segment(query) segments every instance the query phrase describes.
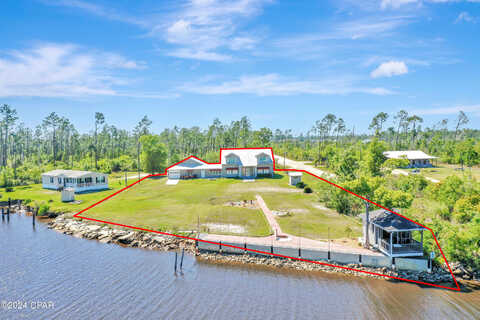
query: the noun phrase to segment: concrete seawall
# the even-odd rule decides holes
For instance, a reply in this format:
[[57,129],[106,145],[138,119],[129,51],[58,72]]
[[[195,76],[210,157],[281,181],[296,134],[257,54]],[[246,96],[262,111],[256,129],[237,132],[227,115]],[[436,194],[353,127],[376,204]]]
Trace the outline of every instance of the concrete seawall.
[[[300,248],[261,245],[257,244],[233,243],[233,242],[217,244],[207,243],[209,242],[197,241],[197,247],[199,250],[213,252],[235,254],[242,254],[246,253],[251,255],[276,257],[274,255],[279,255],[315,261],[322,261],[347,265],[348,264],[356,264],[368,267],[377,268],[385,268],[419,272],[425,272],[429,270],[427,259],[403,258],[397,258],[393,259],[383,256],[347,253],[331,251],[330,252],[306,248]],[[228,245],[234,246],[239,248],[228,247]]]

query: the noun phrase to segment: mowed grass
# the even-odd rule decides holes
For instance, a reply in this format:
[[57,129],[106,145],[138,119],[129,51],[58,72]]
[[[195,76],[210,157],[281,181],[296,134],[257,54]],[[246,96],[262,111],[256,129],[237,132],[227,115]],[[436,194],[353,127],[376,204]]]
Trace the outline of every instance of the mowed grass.
[[[331,239],[359,236],[361,232],[360,220],[339,214],[332,210],[323,207],[316,194],[305,194],[302,190],[288,185],[288,175],[277,172],[273,178],[258,179],[253,182],[245,182],[236,179],[198,180],[182,180],[176,185],[166,185],[166,178],[147,179],[82,214],[87,217],[150,229],[175,232],[197,230],[198,219],[203,231],[207,231],[204,226],[213,224],[242,226],[244,233],[230,233],[226,230],[208,230],[213,233],[253,236],[266,236],[271,234],[270,228],[261,210],[228,206],[224,204],[232,201],[253,200],[257,194],[261,195],[271,210],[288,211],[291,215],[284,217],[276,217],[283,231],[293,235],[299,235],[314,239],[327,239],[329,231]],[[31,199],[35,203],[48,203],[51,211],[76,213],[124,187],[122,179],[117,181],[110,179],[110,190],[83,194],[76,194],[75,198],[82,203],[61,203],[60,192],[42,189],[41,185],[34,185],[15,187],[13,192],[8,193],[1,189],[2,200],[13,199]],[[304,174],[302,179],[315,190],[324,182],[308,175]],[[347,232],[347,227],[351,229],[351,233]],[[129,183],[136,181],[132,179]]]
[[43,189],[41,184],[33,184],[31,185],[14,187],[12,192],[6,192],[4,188],[0,188],[0,192],[2,196],[0,200],[7,201],[9,197],[12,199],[31,200],[30,206],[46,204],[50,207],[49,211],[56,212],[70,213],[77,212],[95,203],[125,186],[124,184],[116,183],[110,183],[110,189],[101,191],[81,194],[76,194],[75,199],[81,203],[65,203],[61,202],[61,193],[57,191],[51,190]]
[[[257,194],[261,195],[272,210],[287,210],[291,212],[289,217],[276,217],[285,232],[295,235],[300,235],[315,239],[327,239],[329,230],[331,239],[356,236],[361,234],[361,226],[357,219],[337,214],[336,212],[322,207],[315,194],[304,194],[302,190],[288,185],[288,177],[283,174],[275,174],[274,178],[257,179],[253,182],[243,182],[242,180],[230,179],[207,180],[203,179],[191,180],[182,180],[176,185],[166,185],[166,179],[149,179],[86,212],[85,216],[108,221],[158,230],[188,231],[197,229],[198,218],[201,225],[209,224],[238,225],[245,228],[245,233],[231,233],[227,231],[209,230],[213,233],[255,236],[266,236],[271,234],[270,228],[261,210],[226,206],[225,204],[232,201],[253,200]],[[346,232],[347,227],[351,229],[351,233]]]
[[[197,230],[198,220],[202,226],[206,224],[237,225],[245,228],[245,232],[236,234],[252,236],[266,236],[272,233],[261,210],[229,206],[225,205],[228,201],[254,200],[254,195],[250,192],[242,192],[228,193],[229,188],[233,185],[244,183],[238,180],[226,179],[208,180],[204,179],[190,180],[182,180],[176,185],[166,185],[166,178],[159,179],[147,179],[101,204],[87,211],[84,216],[97,219],[156,230],[179,232]],[[231,234],[227,231],[219,231],[215,233]]]
[[[463,170],[460,170],[461,166],[462,165],[439,164],[438,167],[430,168],[423,168],[419,169],[421,175],[434,179],[441,181],[447,177],[453,175],[460,177],[460,178],[472,176],[477,180],[480,180],[480,167],[474,167],[470,168],[465,166]],[[409,173],[410,172],[415,169],[408,169]]]
[[[301,236],[313,239],[334,239],[361,236],[361,224],[358,219],[339,214],[335,211],[327,208],[319,202],[315,194],[294,193],[286,194],[281,196],[270,193],[261,195],[271,210],[288,212],[287,216],[277,216],[276,218],[283,232],[294,235]],[[351,230],[349,233],[348,228]]]

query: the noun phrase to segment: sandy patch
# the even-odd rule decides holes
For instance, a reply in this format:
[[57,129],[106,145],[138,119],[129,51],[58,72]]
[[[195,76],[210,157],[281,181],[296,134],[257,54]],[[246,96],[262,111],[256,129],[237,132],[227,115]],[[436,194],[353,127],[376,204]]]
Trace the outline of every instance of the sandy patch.
[[244,200],[242,201],[230,201],[226,203],[225,202],[225,206],[238,207],[253,209],[260,209],[256,200]]
[[230,224],[222,224],[210,223],[202,224],[209,229],[209,233],[212,232],[221,232],[236,233],[241,234],[246,232],[246,228],[242,226],[238,225]]
[[310,210],[299,208],[295,208],[297,209],[289,209],[288,211],[292,213],[308,213],[309,211]]
[[313,203],[312,205],[314,208],[322,210],[323,213],[329,216],[337,216],[338,214],[339,213],[333,210],[328,208],[321,204]]
[[166,182],[167,185],[174,185],[178,184],[179,180],[180,179],[168,179]]
[[257,192],[269,192],[288,193],[300,193],[304,191],[301,189],[295,189],[276,187],[255,187],[253,188],[249,188],[248,191]]

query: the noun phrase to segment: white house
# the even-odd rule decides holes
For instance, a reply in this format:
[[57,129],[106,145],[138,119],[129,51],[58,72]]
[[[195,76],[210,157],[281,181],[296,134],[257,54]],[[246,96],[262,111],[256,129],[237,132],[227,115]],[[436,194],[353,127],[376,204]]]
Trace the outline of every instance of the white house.
[[222,177],[237,178],[253,178],[261,176],[273,176],[273,161],[271,149],[255,149],[221,149],[220,154],[221,163],[208,163],[198,158],[191,156],[176,164],[167,169],[167,176],[171,179],[206,178],[217,178]]
[[432,167],[431,160],[438,158],[433,156],[428,155],[422,151],[416,150],[408,150],[406,151],[387,151],[383,153],[386,158],[391,159],[405,159],[409,160],[409,167]]
[[64,188],[72,188],[75,193],[108,189],[108,175],[102,173],[86,171],[66,170],[53,170],[42,174],[42,187],[46,189],[61,190]]
[[[423,256],[423,233],[426,229],[415,223],[402,217],[388,211],[382,209],[370,212],[368,211],[360,215],[363,221],[363,235],[364,245],[369,248],[373,247],[389,257],[419,257]],[[414,233],[416,233],[420,236],[414,238]],[[419,238],[420,242],[414,239]]]

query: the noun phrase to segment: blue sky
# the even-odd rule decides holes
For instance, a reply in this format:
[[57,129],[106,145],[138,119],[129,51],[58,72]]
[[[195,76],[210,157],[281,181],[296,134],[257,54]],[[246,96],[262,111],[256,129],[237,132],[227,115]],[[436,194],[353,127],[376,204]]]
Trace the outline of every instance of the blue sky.
[[0,40],[0,103],[7,103],[16,108],[26,125],[35,126],[52,110],[70,118],[81,132],[91,130],[94,111],[104,112],[108,123],[131,130],[144,114],[153,120],[153,128],[157,131],[176,125],[206,127],[216,116],[226,123],[248,115],[254,127],[290,128],[297,132],[309,130],[316,120],[331,112],[344,118],[349,129],[365,132],[372,117],[380,111],[394,113],[402,109],[425,118],[424,126],[431,126],[445,118],[449,118],[451,128],[459,110],[465,111],[470,118],[469,128],[480,128],[480,0],[347,0],[327,1],[233,0],[229,1],[211,0],[167,1],[7,0],[0,3]]

